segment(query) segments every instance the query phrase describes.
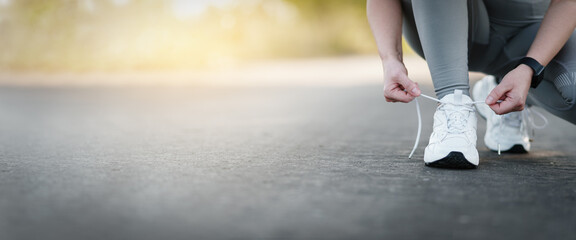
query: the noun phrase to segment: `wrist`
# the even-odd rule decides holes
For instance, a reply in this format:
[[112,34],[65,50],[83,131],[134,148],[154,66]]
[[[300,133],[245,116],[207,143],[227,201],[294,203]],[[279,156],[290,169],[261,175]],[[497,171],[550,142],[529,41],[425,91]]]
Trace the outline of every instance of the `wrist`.
[[516,71],[517,76],[516,81],[522,82],[521,83],[522,85],[526,85],[528,87],[530,86],[532,81],[533,75],[533,70],[528,66],[523,64],[519,64],[514,71]]
[[530,76],[530,78],[532,77],[534,73],[533,69],[529,66],[524,64],[521,64],[517,66],[516,70],[517,70],[523,73],[524,74],[526,74]]
[[395,72],[400,71],[405,72],[407,71],[405,66],[403,62],[396,59],[389,59],[385,61],[382,61],[382,67],[384,71],[384,73],[391,72]]
[[385,64],[389,62],[403,62],[403,58],[402,53],[394,52],[392,53],[380,54],[380,58],[383,64]]
[[533,58],[529,57],[525,57],[520,60],[520,61],[519,65],[517,67],[523,66],[522,67],[523,70],[526,66],[532,70],[530,77],[531,81],[531,84],[530,84],[532,88],[536,88],[540,83],[543,79],[543,72],[545,67],[538,62],[538,61]]

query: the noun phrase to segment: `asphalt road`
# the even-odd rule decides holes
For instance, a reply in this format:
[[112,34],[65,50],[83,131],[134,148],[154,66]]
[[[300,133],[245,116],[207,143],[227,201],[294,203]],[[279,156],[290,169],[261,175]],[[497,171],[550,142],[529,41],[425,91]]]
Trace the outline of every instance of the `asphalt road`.
[[[525,155],[499,155],[488,151],[479,140],[481,163],[478,169],[461,171],[427,168],[421,159],[430,133],[435,103],[423,99],[424,131],[420,146],[413,159],[406,158],[415,138],[417,121],[414,104],[385,104],[378,85],[351,87],[148,87],[54,88],[8,87],[0,88],[0,239],[381,239],[576,239],[576,127],[547,114],[551,123],[547,129],[537,131],[532,153]],[[479,139],[483,137],[485,120],[479,120]]]

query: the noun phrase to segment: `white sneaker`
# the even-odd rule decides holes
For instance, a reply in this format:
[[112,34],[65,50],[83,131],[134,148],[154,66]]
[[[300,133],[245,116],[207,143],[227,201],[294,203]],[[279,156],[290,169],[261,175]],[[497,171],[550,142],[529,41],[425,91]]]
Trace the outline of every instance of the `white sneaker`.
[[477,138],[476,133],[477,120],[471,98],[463,94],[461,90],[455,90],[454,94],[450,94],[444,97],[440,101],[442,102],[434,115],[434,125],[429,144],[425,149],[424,157],[425,165],[433,167],[466,169],[476,168],[479,163],[479,156],[476,147]]
[[[517,153],[527,153],[530,149],[530,140],[528,128],[524,116],[523,112],[529,111],[527,109],[521,112],[514,112],[502,115],[498,115],[491,110],[486,104],[478,104],[476,107],[479,113],[487,122],[486,133],[484,139],[486,147],[493,151],[497,151]],[[495,78],[492,76],[487,76],[475,84],[472,95],[473,95],[475,101],[485,101],[488,95],[497,85]]]

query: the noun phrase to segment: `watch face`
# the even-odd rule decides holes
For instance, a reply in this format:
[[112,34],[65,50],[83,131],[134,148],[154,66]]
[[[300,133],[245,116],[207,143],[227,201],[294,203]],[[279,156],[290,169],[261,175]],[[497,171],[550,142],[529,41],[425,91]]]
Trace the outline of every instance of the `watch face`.
[[538,66],[534,66],[534,71],[536,76],[543,76],[544,68],[544,66],[538,64]]

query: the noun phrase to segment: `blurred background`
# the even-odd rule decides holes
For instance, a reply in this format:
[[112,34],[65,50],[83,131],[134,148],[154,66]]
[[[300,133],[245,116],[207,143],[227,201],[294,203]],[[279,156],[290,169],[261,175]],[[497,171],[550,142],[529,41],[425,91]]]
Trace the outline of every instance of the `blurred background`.
[[[468,235],[475,239],[544,237],[559,240],[575,232],[576,213],[575,138],[566,133],[570,123],[550,118],[551,127],[541,131],[530,155],[500,157],[482,147],[482,169],[471,172],[433,170],[424,167],[421,160],[431,129],[436,102],[422,99],[422,138],[414,159],[406,159],[419,129],[415,104],[387,104],[382,96],[382,68],[365,14],[365,0],[0,0],[0,240],[25,239],[411,239],[461,239]],[[416,56],[404,58],[410,77],[419,83],[424,93],[434,93],[425,61]],[[484,124],[479,122],[479,139],[483,139]]]
[[250,61],[276,59],[293,59],[374,54],[376,50],[365,15],[365,1],[351,0],[330,1],[326,0],[41,0],[0,0],[0,69],[4,71],[79,72],[122,71],[226,68]]

